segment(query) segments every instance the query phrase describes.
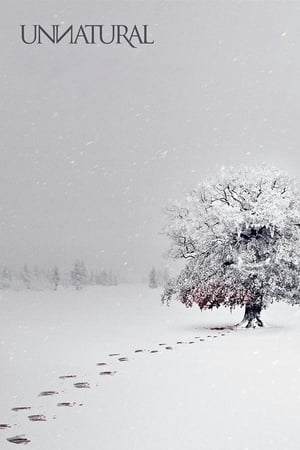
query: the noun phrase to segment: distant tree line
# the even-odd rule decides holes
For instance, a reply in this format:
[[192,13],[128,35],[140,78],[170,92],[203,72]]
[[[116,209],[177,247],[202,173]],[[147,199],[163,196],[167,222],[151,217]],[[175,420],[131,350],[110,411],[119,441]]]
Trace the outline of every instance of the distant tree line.
[[148,284],[150,288],[164,287],[168,282],[170,278],[168,268],[161,269],[157,269],[153,266],[149,274]]
[[24,289],[52,289],[57,290],[60,286],[65,287],[69,287],[73,286],[77,291],[87,286],[97,285],[108,286],[113,286],[119,283],[118,275],[112,269],[94,269],[90,271],[86,268],[85,263],[81,260],[76,260],[70,270],[65,270],[59,269],[56,265],[49,269],[38,267],[37,266],[31,267],[26,263],[21,270],[13,270],[5,266],[0,271],[0,289],[14,289],[19,290]]

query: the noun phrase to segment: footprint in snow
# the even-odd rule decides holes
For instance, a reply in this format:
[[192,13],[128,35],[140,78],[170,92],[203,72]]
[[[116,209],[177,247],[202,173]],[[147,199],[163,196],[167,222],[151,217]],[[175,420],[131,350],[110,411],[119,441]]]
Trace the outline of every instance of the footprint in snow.
[[16,407],[12,408],[12,411],[19,412],[17,411],[29,410],[32,408],[28,406],[23,406],[21,407]]
[[30,440],[25,437],[25,435],[19,435],[9,438],[7,438],[7,441],[11,443],[20,444],[25,444],[25,445],[31,442]]
[[39,396],[51,396],[59,394],[57,391],[44,391],[40,393]]
[[99,375],[104,376],[111,376],[115,375],[116,371],[104,371],[99,373],[101,374]]
[[[10,442],[20,444],[26,444],[30,442],[24,435],[16,436],[12,438],[6,439]],[[29,420],[34,421],[47,421],[46,417],[43,415],[31,415],[33,416],[28,416]],[[79,388],[90,388],[89,382],[80,382],[78,383],[74,383],[74,387]],[[62,402],[57,404],[57,406],[62,407],[73,407],[77,402]],[[59,393],[56,391],[44,391],[39,394],[39,396],[51,396],[56,395]],[[106,375],[110,376],[114,375],[117,371],[104,371],[99,373],[102,375]],[[14,411],[19,411],[31,409],[31,407],[16,407],[11,409]],[[76,375],[63,375],[58,378],[63,379],[76,378]],[[165,346],[165,350],[173,350],[173,346],[168,346],[164,343],[160,343],[159,346]],[[5,424],[0,424],[0,429],[6,429],[10,427],[9,425]],[[121,357],[117,359],[122,362],[128,361],[128,357]],[[118,353],[111,353],[108,355],[112,357],[121,355]],[[99,366],[104,366],[108,364],[104,362],[100,362],[96,364]],[[140,349],[135,350],[136,353],[144,352],[146,350]],[[205,339],[196,336],[195,339],[198,339],[203,342]],[[149,353],[158,353],[158,350],[150,350]],[[225,328],[221,327],[219,328],[214,328],[214,330],[225,330]],[[213,335],[215,336],[208,335],[207,338],[215,338],[219,336]],[[184,344],[184,341],[177,341],[176,344]],[[189,341],[188,344],[194,344],[194,341]],[[229,333],[233,330],[227,330],[227,333]],[[225,334],[223,333],[220,335],[225,336]],[[80,403],[79,406],[83,406]]]
[[[56,405],[59,407],[74,407],[76,403],[77,402],[61,402]],[[81,406],[80,404],[79,406]]]
[[[23,435],[19,435],[7,439],[8,442],[19,444],[27,444],[31,441]],[[32,415],[27,417],[31,421],[38,422],[47,420],[44,415]],[[56,405],[59,407],[74,407],[77,402],[61,402]],[[74,383],[74,387],[79,388],[90,388],[89,382],[80,382],[78,383]],[[59,393],[56,391],[44,391],[39,394],[39,396],[51,396],[56,395]],[[104,371],[99,374],[105,376],[105,375],[110,376],[114,375],[117,371]],[[32,409],[26,406],[24,407],[16,407],[11,409],[16,412],[19,411]],[[61,379],[77,378],[77,375],[64,375],[58,377]],[[159,346],[165,346],[165,350],[173,350],[173,346],[168,346],[164,343],[160,343]],[[7,429],[11,426],[7,424],[0,424],[0,429]],[[128,361],[128,357],[121,357],[117,360],[122,361]],[[112,357],[121,355],[118,353],[111,353],[108,355]],[[104,362],[100,362],[96,364],[99,366],[104,366],[108,364]],[[206,340],[196,335],[195,339],[199,339],[199,341],[204,341]],[[146,350],[138,349],[134,351],[137,353],[143,352]],[[158,350],[150,350],[149,353],[158,353]],[[214,330],[225,330],[225,328],[221,327],[219,328],[214,328]],[[215,338],[219,336],[214,335],[214,336],[209,335],[206,337],[211,338],[211,337]],[[184,344],[184,341],[177,341],[176,344]],[[194,344],[194,341],[189,341],[188,344]],[[84,406],[81,402],[78,406]],[[229,333],[233,330],[228,330],[226,332]],[[224,332],[220,335],[225,336]]]
[[39,422],[46,421],[47,420],[45,415],[39,414],[37,415],[32,415],[28,416],[28,419],[31,421],[35,422]]
[[81,389],[84,388],[82,389],[86,388],[90,388],[90,384],[87,382],[76,382],[78,383],[74,383],[74,387]]
[[76,375],[63,375],[58,377],[61,379],[64,379],[75,378],[78,376]]

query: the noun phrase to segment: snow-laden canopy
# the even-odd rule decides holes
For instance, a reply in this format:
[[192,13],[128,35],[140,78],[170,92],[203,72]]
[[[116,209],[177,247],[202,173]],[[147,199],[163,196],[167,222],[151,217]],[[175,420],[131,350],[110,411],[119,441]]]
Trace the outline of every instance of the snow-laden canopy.
[[166,209],[170,220],[164,231],[172,243],[169,253],[171,257],[185,259],[187,264],[178,277],[170,281],[164,293],[163,300],[168,302],[174,293],[187,307],[196,302],[201,308],[213,308],[221,305],[233,307],[237,305],[259,305],[263,307],[275,300],[284,300],[294,303],[300,301],[298,290],[299,283],[300,231],[300,195],[295,183],[285,174],[275,168],[264,166],[257,168],[222,169],[218,176],[201,183],[181,201],[174,204]]

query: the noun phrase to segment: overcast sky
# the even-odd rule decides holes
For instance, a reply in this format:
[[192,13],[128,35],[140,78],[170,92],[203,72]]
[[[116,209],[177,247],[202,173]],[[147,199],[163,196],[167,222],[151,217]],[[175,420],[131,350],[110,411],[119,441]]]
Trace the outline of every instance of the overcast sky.
[[[168,243],[159,235],[164,219],[162,208],[171,199],[181,198],[184,192],[206,176],[217,171],[222,165],[272,163],[298,177],[300,158],[300,2],[274,1],[178,1],[10,0],[1,5],[0,30],[1,71],[0,170],[0,263],[18,267],[26,263],[69,267],[77,257],[83,258],[88,266],[112,267],[132,279],[148,272],[152,265],[167,264],[162,258]],[[20,24],[43,24],[62,24],[149,24],[154,44],[133,49],[125,45],[94,46],[82,45],[23,45],[20,36]]]

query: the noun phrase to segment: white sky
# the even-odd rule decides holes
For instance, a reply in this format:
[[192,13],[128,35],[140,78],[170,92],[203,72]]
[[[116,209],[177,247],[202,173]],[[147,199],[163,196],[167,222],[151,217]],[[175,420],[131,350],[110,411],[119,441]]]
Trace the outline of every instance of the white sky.
[[[298,177],[300,132],[300,3],[283,1],[116,1],[9,0],[1,9],[0,50],[1,54],[0,85],[1,104],[0,131],[0,263],[20,267],[23,263],[68,266],[79,256],[90,266],[111,267],[133,278],[148,272],[153,264],[166,264],[162,257],[167,244],[159,234],[164,219],[162,209],[169,199],[178,198],[198,181],[223,165],[246,163],[272,163]],[[156,44],[135,49],[125,46],[98,46],[39,45],[25,46],[20,39],[20,24],[61,24],[149,24]]]

